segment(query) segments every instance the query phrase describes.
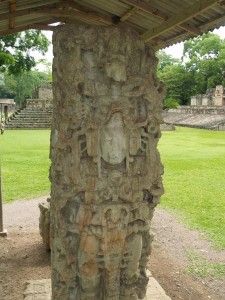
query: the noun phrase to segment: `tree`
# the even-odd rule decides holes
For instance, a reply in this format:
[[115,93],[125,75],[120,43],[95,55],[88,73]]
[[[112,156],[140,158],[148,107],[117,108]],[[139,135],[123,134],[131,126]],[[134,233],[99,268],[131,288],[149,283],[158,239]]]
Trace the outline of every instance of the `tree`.
[[168,54],[167,55],[165,51],[161,50],[159,50],[156,54],[157,57],[159,61],[158,64],[157,68],[158,72],[162,72],[165,67],[175,65],[180,63],[180,60],[172,57],[172,56]]
[[178,101],[172,98],[166,98],[164,101],[164,103],[163,108],[166,109],[173,109],[178,107],[179,105],[179,103],[177,102]]
[[35,60],[30,51],[38,51],[43,54],[47,52],[49,44],[50,43],[46,36],[39,30],[29,30],[27,31],[18,33],[6,36],[0,36],[0,72],[8,71],[10,75],[11,74],[20,74],[25,71],[30,71],[36,64]]
[[183,54],[186,61],[186,67],[187,71],[191,73],[194,79],[194,83],[193,90],[194,94],[204,94],[208,88],[213,88],[217,85],[225,84],[224,78],[225,66],[225,40],[222,39],[217,35],[210,32],[197,37],[187,41],[184,44],[184,49]]
[[49,82],[49,74],[45,72],[41,72],[37,70],[32,70],[30,71],[24,72],[18,75],[13,74],[9,75],[5,74],[5,84],[4,86],[0,86],[0,97],[7,97],[14,98],[16,102],[21,104],[25,99],[33,97],[32,96],[32,94],[36,87],[44,83]]
[[[16,84],[14,79],[9,76],[4,76],[4,80],[1,82],[0,87],[0,98],[12,98],[14,99],[16,95],[16,91],[15,90]],[[3,75],[5,75],[4,73]]]
[[198,94],[205,94],[208,88],[213,88],[217,85],[225,84],[225,40],[223,40],[217,35],[211,33],[207,33],[185,42],[184,43],[183,59],[181,60],[174,59],[161,50],[158,55],[159,60],[158,73],[158,77],[165,83],[167,90],[166,98],[173,98],[181,104],[186,105],[190,102],[191,96]]
[[166,86],[167,91],[166,95],[166,99],[173,99],[179,103],[184,105],[188,103],[191,87],[192,82],[190,77],[186,70],[185,65],[180,59],[174,59],[171,55],[167,55],[164,51],[159,51],[157,55],[159,59],[158,69],[157,74],[160,80],[162,80]]

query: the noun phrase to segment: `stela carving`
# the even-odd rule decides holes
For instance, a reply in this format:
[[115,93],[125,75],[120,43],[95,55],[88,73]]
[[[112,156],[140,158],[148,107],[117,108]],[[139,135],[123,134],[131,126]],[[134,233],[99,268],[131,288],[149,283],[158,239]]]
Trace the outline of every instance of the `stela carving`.
[[151,50],[144,45],[137,33],[128,28],[110,27],[103,28],[71,25],[60,27],[55,30],[53,39],[54,49],[53,78],[54,107],[51,140],[51,157],[52,163],[50,176],[52,184],[51,199],[52,270],[53,299],[99,300],[123,300],[144,299],[148,279],[146,275],[146,266],[151,249],[150,223],[154,209],[163,192],[161,177],[163,170],[157,149],[157,143],[160,136],[160,129],[163,88],[156,78],[156,60]]

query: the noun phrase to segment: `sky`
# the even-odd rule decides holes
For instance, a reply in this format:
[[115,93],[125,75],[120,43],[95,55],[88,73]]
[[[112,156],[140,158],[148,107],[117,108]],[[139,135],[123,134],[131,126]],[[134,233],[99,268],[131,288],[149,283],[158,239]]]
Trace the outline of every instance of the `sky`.
[[[175,58],[180,58],[182,57],[183,47],[183,43],[179,43],[174,45],[173,45],[164,49],[164,51],[168,54],[169,54]],[[218,29],[216,29],[212,32],[216,34],[217,34],[222,38],[224,39],[225,37],[225,26],[222,26]]]
[[[180,58],[182,57],[183,47],[183,43],[179,43],[172,46],[165,48],[164,51],[168,54],[175,58]],[[52,45],[50,45],[49,48],[48,52],[44,55],[44,57],[39,53],[37,52],[34,53],[36,59],[46,58],[45,59],[50,62],[51,62],[53,58],[52,49]],[[225,26],[221,26],[219,29],[215,29],[213,32],[213,33],[218,34],[221,38],[225,38]],[[52,32],[50,31],[44,31],[44,33],[51,41],[52,36]],[[41,71],[45,71],[44,70],[46,67],[40,64],[36,67]]]

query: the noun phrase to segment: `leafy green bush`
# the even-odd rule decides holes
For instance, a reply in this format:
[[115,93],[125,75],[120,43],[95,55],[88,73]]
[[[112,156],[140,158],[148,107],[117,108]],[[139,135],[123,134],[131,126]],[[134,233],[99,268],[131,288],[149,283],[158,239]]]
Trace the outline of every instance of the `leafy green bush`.
[[179,105],[178,101],[173,98],[166,98],[164,101],[164,109],[168,109],[177,108]]

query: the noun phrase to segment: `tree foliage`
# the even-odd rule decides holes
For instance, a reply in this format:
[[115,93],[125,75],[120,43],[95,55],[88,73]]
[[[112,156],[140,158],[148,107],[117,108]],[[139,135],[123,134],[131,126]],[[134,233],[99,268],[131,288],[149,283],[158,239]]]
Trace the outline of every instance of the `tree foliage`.
[[179,105],[179,103],[177,102],[178,101],[172,98],[166,98],[164,101],[164,109],[170,109],[177,108]]
[[225,74],[225,40],[221,39],[218,35],[212,33],[208,33],[184,42],[183,58],[179,60],[174,60],[171,56],[166,54],[164,51],[160,51],[158,55],[159,61],[158,76],[165,84],[167,88],[167,93],[166,98],[172,98],[176,100],[181,104],[186,105],[190,100],[191,96],[198,94],[204,94],[208,88],[213,88],[217,85],[225,84],[224,76]]
[[7,71],[11,74],[20,74],[25,71],[30,71],[32,67],[36,65],[35,59],[32,54],[32,51],[38,51],[44,54],[48,51],[49,42],[46,36],[39,30],[27,30],[29,31],[22,32],[0,37],[0,72],[4,72]]
[[12,74],[5,74],[4,85],[0,85],[0,98],[14,98],[16,102],[20,103],[24,101],[25,99],[33,97],[32,96],[32,94],[36,87],[44,83],[49,82],[49,74],[46,72],[41,72],[37,70],[32,70],[30,71],[24,72],[18,75]]

